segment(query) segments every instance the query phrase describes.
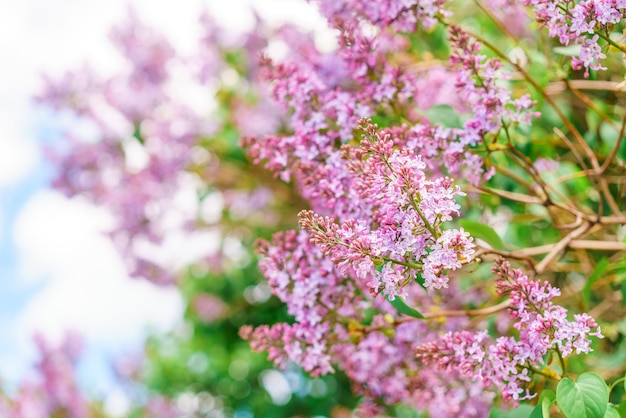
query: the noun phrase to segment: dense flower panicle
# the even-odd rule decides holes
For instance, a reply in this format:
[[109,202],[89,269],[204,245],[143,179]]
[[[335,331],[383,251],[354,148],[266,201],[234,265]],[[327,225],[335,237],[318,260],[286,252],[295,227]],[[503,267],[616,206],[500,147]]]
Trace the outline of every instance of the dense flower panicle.
[[318,215],[311,211],[300,213],[300,226],[311,233],[311,238],[344,274],[350,274],[366,280],[371,291],[375,294],[381,293],[392,298],[403,293],[403,283],[421,271],[424,275],[426,286],[437,289],[447,286],[446,271],[459,269],[472,259],[474,245],[469,235],[463,231],[451,230],[442,233],[441,225],[459,215],[459,208],[454,196],[463,195],[458,186],[453,186],[452,180],[445,177],[429,180],[424,171],[426,167],[420,156],[405,148],[397,148],[390,134],[382,131],[365,119],[360,126],[365,134],[360,146],[353,148],[344,145],[342,153],[354,178],[353,184],[359,198],[371,211],[370,223],[363,219],[348,219],[337,225],[334,219]]
[[316,377],[333,372],[331,361],[328,351],[326,339],[329,331],[325,325],[312,326],[297,323],[293,325],[279,323],[271,326],[260,326],[254,329],[245,325],[240,330],[240,336],[249,342],[251,347],[255,351],[267,351],[269,360],[284,369],[288,361],[298,364],[307,372]]
[[[256,163],[264,162],[265,166],[286,181],[295,180],[303,197],[309,201],[316,212],[343,220],[369,216],[370,208],[354,195],[352,177],[341,157],[340,146],[353,139],[358,119],[379,112],[404,112],[412,123],[424,119],[422,111],[436,104],[447,103],[457,108],[462,107],[454,94],[449,94],[454,90],[452,74],[438,64],[419,71],[411,71],[390,57],[403,54],[409,46],[409,40],[405,35],[387,30],[367,31],[367,15],[352,9],[357,3],[341,8],[328,5],[331,24],[339,30],[338,49],[327,53],[318,52],[310,41],[296,40],[293,53],[282,61],[263,59],[265,79],[270,83],[272,95],[278,105],[290,114],[289,129],[292,133],[282,136],[270,135],[259,138],[246,138],[242,143]],[[413,135],[416,148],[428,148],[434,141],[440,150],[445,150],[447,159],[440,158],[438,152],[428,149],[430,160],[438,160],[436,166],[458,167],[454,174],[461,174],[461,167],[476,167],[482,164],[461,145],[456,151],[449,144],[457,136],[444,130],[433,129],[439,136],[435,138]],[[407,13],[426,13],[436,2],[420,2],[415,8],[409,7]],[[332,62],[334,71],[322,64]],[[448,164],[452,158],[456,164]],[[429,167],[435,165],[429,160]]]
[[[428,368],[416,374],[410,371],[417,370],[416,360],[412,355],[421,338],[432,332],[425,322],[418,321],[402,324],[391,334],[385,331],[394,315],[399,315],[384,299],[369,297],[368,284],[357,275],[360,264],[333,263],[331,257],[352,257],[362,263],[365,243],[359,249],[358,238],[363,236],[358,222],[350,221],[340,226],[330,218],[307,212],[300,216],[304,231],[287,231],[276,234],[271,242],[258,241],[258,251],[263,257],[260,267],[274,294],[287,304],[288,312],[294,316],[295,323],[242,328],[240,334],[257,351],[268,351],[269,358],[282,368],[290,361],[298,364],[314,375],[329,373],[338,367],[347,374],[354,386],[354,390],[369,398],[391,403],[398,402],[433,410],[432,417],[444,417],[452,411],[463,411],[462,405],[474,394],[475,409],[461,416],[478,417],[489,407],[492,395],[484,392],[479,395],[474,383],[460,377],[451,383],[450,379],[434,377],[442,374],[434,368]],[[426,308],[433,303],[420,287],[407,289],[407,303],[421,304]],[[453,284],[442,292],[450,307],[456,307],[460,300],[458,289]],[[445,407],[436,405],[440,400],[436,394],[445,392],[448,384],[457,396]],[[405,279],[404,271],[388,263],[383,269],[388,268],[398,276],[397,283]],[[447,322],[448,329],[457,329],[466,321],[461,318]],[[358,239],[352,248],[337,244],[337,239]],[[368,308],[376,313],[368,326],[363,324]],[[420,383],[427,376],[438,384],[421,388]],[[419,395],[412,392],[419,387]]]
[[501,61],[495,58],[488,58],[480,53],[480,43],[472,40],[470,36],[457,26],[452,26],[450,30],[450,41],[453,48],[450,58],[451,64],[457,67],[456,85],[459,93],[473,111],[471,118],[464,125],[464,131],[460,140],[462,144],[472,146],[477,144],[487,135],[499,132],[503,124],[518,123],[530,124],[531,118],[537,114],[529,111],[536,104],[530,100],[530,95],[525,95],[517,99],[512,98],[509,90],[502,85],[501,81],[509,78],[508,74],[501,70],[502,66]]
[[524,0],[524,4],[532,6],[538,22],[547,27],[551,37],[557,37],[563,45],[580,44],[580,53],[572,59],[572,67],[577,70],[585,69],[585,77],[589,77],[589,70],[607,70],[600,63],[606,57],[599,43],[599,33],[609,33],[613,27],[626,17],[626,0],[586,0],[575,3],[571,2],[565,8],[562,2],[551,0]]
[[[99,140],[95,146],[69,134],[74,150],[63,158],[56,187],[71,196],[79,194],[107,207],[118,220],[111,236],[128,255],[132,273],[162,284],[173,283],[174,275],[138,249],[142,244],[160,246],[169,233],[208,227],[199,219],[205,188],[222,170],[206,143],[215,132],[243,132],[242,144],[255,164],[261,164],[284,182],[291,182],[311,209],[299,212],[300,231],[281,232],[258,242],[259,266],[273,294],[285,303],[294,323],[241,327],[240,334],[255,351],[268,351],[270,360],[282,368],[293,361],[315,377],[341,369],[351,381],[355,392],[365,397],[361,414],[384,414],[379,405],[403,404],[427,412],[429,417],[486,417],[498,389],[507,402],[533,398],[527,385],[552,351],[563,357],[590,352],[591,336],[602,337],[598,324],[586,313],[567,318],[567,309],[552,302],[561,290],[530,278],[503,261],[494,266],[497,294],[509,297],[508,320],[501,330],[513,328],[517,335],[493,339],[465,315],[468,306],[484,304],[486,289],[460,292],[459,269],[474,261],[476,245],[468,232],[445,224],[462,215],[457,198],[465,195],[454,178],[479,186],[496,172],[482,158],[511,126],[532,123],[534,103],[529,95],[513,96],[503,61],[481,54],[481,45],[458,26],[449,26],[450,63],[444,64],[414,48],[418,27],[429,30],[446,15],[445,0],[315,0],[338,37],[334,50],[320,52],[313,35],[287,24],[268,35],[287,45],[285,57],[273,57],[258,17],[254,32],[232,42],[206,14],[197,55],[181,58],[163,37],[139,23],[135,17],[111,35],[128,61],[128,68],[116,77],[100,78],[92,74],[74,80],[71,75],[49,86],[41,100],[59,108],[69,108],[95,128]],[[523,0],[562,43],[581,43],[581,53],[571,62],[575,69],[603,69],[598,30],[608,30],[625,16],[626,0],[588,0],[566,3],[549,0]],[[227,98],[228,120],[205,122],[211,107],[194,106],[172,93],[176,70],[189,74],[195,90],[220,83]],[[268,190],[255,194],[219,190],[221,200],[232,209],[233,220],[247,219],[272,199]],[[496,18],[502,20],[512,35],[526,34],[519,0],[485,0]],[[60,408],[72,408],[73,381],[55,372],[55,362],[40,363],[46,379],[57,382],[50,390]],[[226,305],[212,294],[198,294],[189,305],[201,320],[209,322],[229,314]],[[428,109],[443,103],[460,116],[436,124]],[[228,43],[244,45],[248,58],[224,57]],[[430,319],[418,320],[398,307],[397,296]],[[154,401],[154,415],[176,414],[167,401]],[[40,401],[29,403],[33,417],[44,416],[50,406]],[[38,398],[40,388],[35,384],[22,388],[25,399]],[[14,407],[0,403],[0,415]],[[390,126],[380,129],[369,117]]]
[[[268,281],[272,292],[287,304],[289,314],[293,315],[296,321],[294,325],[282,324],[258,327],[254,330],[242,329],[241,336],[250,341],[253,349],[259,351],[269,350],[271,360],[282,366],[288,361],[296,362],[315,375],[325,374],[332,371],[328,336],[342,326],[332,317],[331,312],[347,317],[358,316],[361,309],[355,286],[337,271],[330,260],[325,259],[319,249],[311,243],[309,235],[304,232],[289,231],[276,234],[270,243],[262,240],[258,244],[259,253],[265,257],[258,265]],[[342,289],[341,293],[335,291],[340,285]]]
[[471,261],[473,258],[475,246],[470,235],[461,228],[460,230],[453,229],[444,231],[441,236],[437,240],[424,260],[423,270],[422,274],[425,282],[424,286],[428,288],[439,289],[448,286],[448,278],[443,271],[450,270],[456,270],[462,267],[462,264]]
[[[512,270],[507,262],[500,261],[494,267],[494,272],[498,274],[497,289],[500,294],[508,294],[511,301],[509,312],[511,318],[517,321],[513,324],[520,332],[520,338],[524,339],[540,353],[543,350],[547,351],[556,345],[563,356],[569,356],[574,350],[577,354],[591,352],[589,336],[602,337],[600,326],[587,314],[574,315],[574,322],[567,320],[567,310],[561,306],[553,304],[552,299],[560,294],[560,289],[552,287],[549,283],[530,280],[517,269]],[[540,359],[531,359],[535,361]]]
[[[298,322],[304,322],[315,325],[321,322],[331,310],[342,312],[346,315],[354,315],[359,305],[354,299],[356,290],[351,283],[345,282],[345,278],[311,241],[311,236],[305,232],[288,231],[275,234],[271,243],[264,241],[259,242],[259,253],[265,257],[258,265],[268,281],[273,293],[287,304],[289,314],[293,315]],[[342,295],[338,294],[333,290],[342,284]]]
[[[400,403],[428,412],[430,417],[439,418],[452,416],[469,417],[479,417],[484,415],[492,401],[494,394],[481,390],[483,385],[465,378],[453,370],[448,373],[443,373],[434,366],[420,366],[411,354],[422,338],[426,338],[433,333],[424,322],[416,321],[399,325],[392,334],[383,332],[371,331],[359,338],[352,344],[339,344],[334,347],[334,357],[354,384],[356,392],[365,395],[367,399],[382,399],[385,404]],[[383,316],[376,316],[372,323],[372,327],[384,327],[386,321]],[[450,326],[459,327],[459,323]],[[447,401],[442,402],[444,395]]]
[[449,333],[434,341],[423,345],[417,349],[417,357],[426,364],[436,364],[444,370],[457,369],[469,378],[480,378],[487,388],[490,384],[501,390],[504,399],[517,401],[533,397],[524,386],[531,379],[530,372],[545,367],[544,358],[551,350],[563,357],[573,354],[590,353],[591,336],[602,338],[600,328],[593,318],[586,314],[574,315],[573,321],[568,320],[566,309],[552,302],[553,298],[560,295],[560,291],[546,282],[531,280],[518,269],[512,269],[507,261],[499,260],[494,266],[493,272],[497,274],[497,290],[499,294],[508,295],[510,300],[509,315],[514,322],[513,326],[519,331],[519,340],[512,337],[501,337],[494,341],[490,340],[487,332],[472,332],[468,331]]

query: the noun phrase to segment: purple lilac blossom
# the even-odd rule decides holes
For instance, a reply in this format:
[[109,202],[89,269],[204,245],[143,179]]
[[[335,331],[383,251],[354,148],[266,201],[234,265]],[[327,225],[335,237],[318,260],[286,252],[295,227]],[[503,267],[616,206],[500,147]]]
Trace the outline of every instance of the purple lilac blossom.
[[507,261],[498,260],[492,269],[497,276],[497,293],[508,296],[511,302],[508,311],[510,318],[514,321],[513,326],[519,333],[518,338],[502,336],[493,341],[485,331],[473,332],[468,331],[450,332],[436,340],[421,346],[417,349],[417,357],[426,365],[435,365],[444,370],[457,370],[468,378],[479,379],[487,387],[492,385],[501,391],[504,400],[515,402],[534,397],[526,387],[534,370],[540,370],[546,366],[544,359],[547,353],[554,352],[563,358],[573,354],[588,353],[592,351],[590,337],[602,338],[600,327],[588,314],[575,314],[572,321],[568,320],[566,309],[553,303],[552,299],[560,295],[560,290],[545,282],[531,280],[518,269],[512,269]]
[[548,28],[550,36],[558,38],[561,44],[566,45],[572,43],[581,45],[580,54],[572,58],[572,67],[577,70],[585,69],[584,78],[589,77],[589,70],[607,70],[599,63],[606,57],[599,43],[599,33],[609,33],[613,27],[626,17],[626,0],[586,0],[578,2],[567,2],[551,0],[524,0],[524,4],[532,6],[538,22]]

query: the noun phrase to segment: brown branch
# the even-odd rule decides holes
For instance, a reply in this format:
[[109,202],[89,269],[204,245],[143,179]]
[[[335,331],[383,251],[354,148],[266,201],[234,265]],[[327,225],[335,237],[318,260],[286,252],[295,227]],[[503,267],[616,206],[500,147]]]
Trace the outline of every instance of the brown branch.
[[522,203],[537,204],[544,205],[544,200],[531,196],[519,193],[511,192],[503,190],[490,188],[486,187],[471,187],[470,190],[474,191],[478,191],[487,194],[491,194],[505,198],[514,201]]
[[624,136],[624,132],[626,125],[626,115],[622,121],[617,140],[609,155],[603,164],[601,169],[602,174],[604,174],[615,157],[621,146]]
[[[511,299],[506,299],[506,300],[498,304],[484,308],[471,310],[454,310],[435,312],[422,313],[425,319],[435,319],[451,317],[475,317],[492,315],[509,307],[511,303]],[[406,317],[395,320],[394,323],[397,324],[419,319],[418,318]]]
[[588,222],[585,222],[567,235],[557,243],[553,247],[543,259],[536,266],[536,270],[539,275],[544,272],[550,264],[552,262],[566,249],[573,240],[585,234],[592,226],[592,224]]
[[[572,87],[579,90],[613,91],[620,92],[626,91],[626,86],[624,86],[622,82],[617,82],[594,80],[568,80],[568,84]],[[560,94],[567,89],[567,84],[563,81],[549,83],[545,90],[548,95],[556,95]]]

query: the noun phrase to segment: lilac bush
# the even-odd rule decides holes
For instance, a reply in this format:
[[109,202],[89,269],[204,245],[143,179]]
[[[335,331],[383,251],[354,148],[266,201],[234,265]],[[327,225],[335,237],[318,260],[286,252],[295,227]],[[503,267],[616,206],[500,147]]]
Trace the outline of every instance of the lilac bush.
[[[77,142],[63,159],[56,186],[70,195],[80,194],[110,209],[118,222],[111,235],[127,256],[133,273],[161,284],[176,282],[176,273],[134,251],[143,241],[158,245],[174,230],[191,235],[208,227],[198,216],[206,190],[216,188],[225,196],[237,195],[236,181],[224,181],[232,172],[213,158],[225,160],[228,152],[212,147],[208,137],[228,136],[231,127],[255,168],[250,178],[270,174],[282,184],[241,193],[251,207],[245,218],[251,222],[258,213],[270,213],[261,223],[283,216],[268,203],[275,196],[288,195],[298,212],[299,229],[283,230],[257,242],[260,270],[274,295],[284,304],[292,321],[242,326],[239,335],[283,370],[295,363],[315,378],[339,371],[348,377],[353,393],[362,398],[355,412],[363,416],[393,415],[405,407],[432,417],[481,417],[527,406],[538,417],[559,410],[567,416],[610,416],[626,409],[619,383],[624,371],[612,355],[626,336],[621,325],[624,312],[624,189],[623,32],[626,3],[617,0],[553,1],[492,1],[461,4],[437,0],[375,1],[313,1],[337,38],[333,48],[320,48],[313,35],[289,25],[270,29],[258,21],[253,33],[239,36],[249,61],[229,60],[222,31],[208,29],[195,57],[178,57],[162,38],[141,27],[114,33],[132,65],[130,71],[105,81],[94,81],[87,72],[52,84],[41,100],[72,110],[98,127],[98,143]],[[209,116],[169,93],[170,69],[176,65],[188,72],[198,90],[234,68],[243,83],[215,99],[228,102],[226,113]],[[195,297],[192,308],[211,321],[230,315],[229,307],[207,294]],[[190,211],[180,211],[172,198],[189,183],[199,197]],[[115,125],[133,131],[132,147],[142,150],[146,163],[132,167],[130,145]],[[286,45],[288,54],[272,58],[266,44],[275,39]],[[118,102],[121,88],[143,98],[130,104]],[[223,216],[219,227],[227,234],[229,220]]]

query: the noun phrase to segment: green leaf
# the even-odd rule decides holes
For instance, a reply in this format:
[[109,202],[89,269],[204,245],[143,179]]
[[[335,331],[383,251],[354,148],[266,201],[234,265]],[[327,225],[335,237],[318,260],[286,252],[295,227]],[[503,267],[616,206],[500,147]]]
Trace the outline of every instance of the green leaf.
[[541,404],[537,404],[529,416],[529,418],[547,418],[543,415],[542,410],[542,406]]
[[444,127],[453,128],[462,128],[462,123],[460,119],[459,114],[452,106],[443,104],[439,105],[433,106],[426,111],[426,116],[433,125],[439,125]]
[[413,308],[409,307],[401,297],[397,296],[391,301],[388,296],[387,299],[389,302],[399,313],[416,318],[424,319],[424,316],[419,312]]
[[365,325],[370,325],[372,322],[374,316],[380,312],[376,309],[371,307],[369,307],[364,310],[362,323]]
[[550,418],[550,408],[556,400],[556,393],[551,390],[544,390],[540,398],[540,400],[542,411],[542,418]]
[[513,408],[507,411],[502,410],[497,408],[492,408],[489,414],[489,418],[526,418],[530,416],[533,410],[533,406],[526,404],[520,404],[517,408]]
[[584,308],[584,312],[589,310],[589,306],[591,294],[591,289],[594,282],[606,272],[609,264],[607,258],[602,258],[598,263],[593,271],[589,277],[586,281],[581,293]]
[[544,390],[541,394],[537,406],[533,410],[529,418],[550,418],[550,409],[552,405],[556,399],[556,395],[554,391],[550,390]]
[[144,145],[145,140],[144,139],[141,130],[141,124],[139,123],[135,123],[133,127],[133,132],[132,136],[141,144]]
[[415,281],[424,289],[426,289],[425,283],[425,279],[423,277],[420,273],[417,273],[415,277]]
[[475,238],[483,240],[493,248],[499,250],[503,250],[503,243],[499,235],[495,231],[494,229],[487,225],[479,222],[466,219],[459,219],[458,222],[463,229],[468,232]]
[[571,56],[576,56],[580,55],[581,45],[579,44],[574,44],[576,45],[562,46],[557,46],[553,48],[553,52],[560,55]]
[[608,404],[604,417],[605,418],[620,418],[620,416],[619,412],[616,407],[612,404]]
[[580,375],[576,381],[569,378],[562,379],[557,386],[556,397],[560,408],[568,418],[603,418],[607,408],[609,398],[608,387],[602,378],[596,374],[588,372]]

